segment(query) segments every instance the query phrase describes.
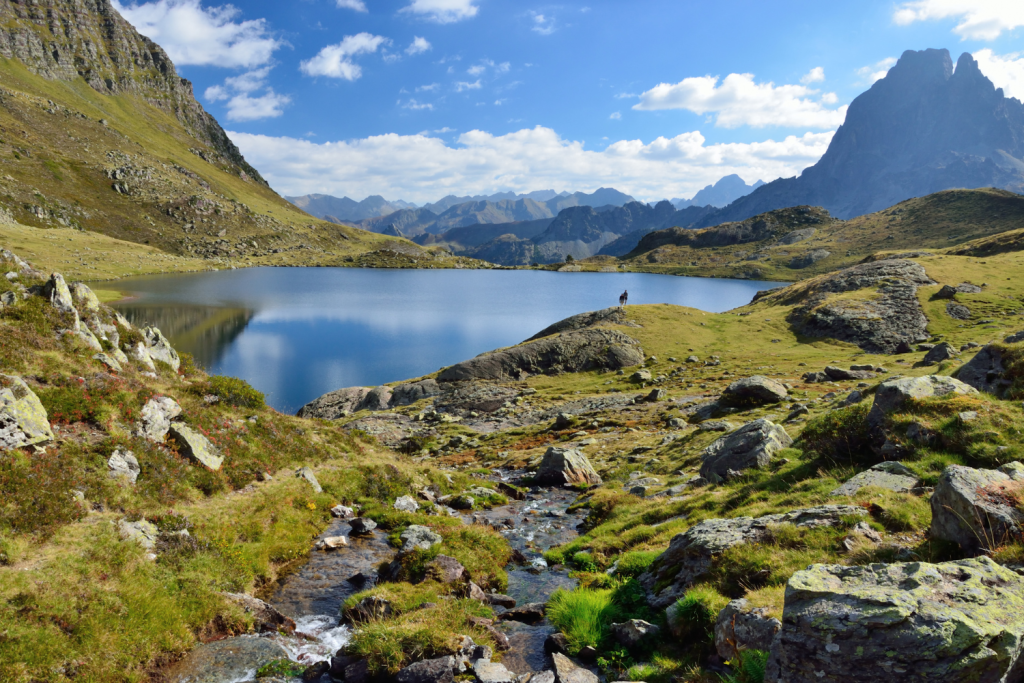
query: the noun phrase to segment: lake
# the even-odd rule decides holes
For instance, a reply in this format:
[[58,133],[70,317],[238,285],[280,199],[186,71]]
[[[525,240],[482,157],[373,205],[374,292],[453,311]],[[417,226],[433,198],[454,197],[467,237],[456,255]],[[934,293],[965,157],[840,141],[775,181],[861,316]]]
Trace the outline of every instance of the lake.
[[209,373],[241,377],[266,394],[269,405],[289,414],[323,393],[350,386],[373,386],[424,375],[492,349],[518,344],[552,323],[578,313],[614,306],[622,290],[629,290],[629,304],[670,303],[717,313],[747,304],[759,290],[777,287],[780,283],[628,273],[574,273],[473,270],[399,270],[328,268],[254,268],[241,270],[141,277],[123,280],[116,285],[132,299],[114,305],[135,324],[156,324],[180,351],[191,353]]

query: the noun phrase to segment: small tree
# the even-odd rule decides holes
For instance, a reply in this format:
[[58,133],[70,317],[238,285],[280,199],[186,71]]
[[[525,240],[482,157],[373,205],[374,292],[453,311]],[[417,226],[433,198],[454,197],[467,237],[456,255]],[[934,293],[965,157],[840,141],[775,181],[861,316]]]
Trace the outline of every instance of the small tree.
[[571,254],[567,254],[565,260],[566,263],[570,263],[574,262],[574,258]]

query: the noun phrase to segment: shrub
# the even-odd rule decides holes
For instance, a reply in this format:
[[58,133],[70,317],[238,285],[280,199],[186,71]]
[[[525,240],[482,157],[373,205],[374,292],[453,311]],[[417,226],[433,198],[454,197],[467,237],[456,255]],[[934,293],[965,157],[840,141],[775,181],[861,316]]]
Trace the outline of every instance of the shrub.
[[0,455],[0,529],[7,528],[18,532],[39,534],[46,538],[61,526],[85,518],[88,509],[72,495],[72,490],[84,489],[84,475],[68,453],[46,452],[30,455],[14,451]]
[[809,422],[802,434],[801,439],[806,451],[820,458],[843,462],[857,462],[872,458],[869,446],[870,436],[867,423],[867,416],[871,407],[867,401],[859,404],[827,413]]
[[224,376],[211,376],[206,384],[210,394],[217,396],[226,403],[236,407],[258,410],[265,407],[265,395],[255,389],[242,379]]
[[769,653],[765,651],[753,650],[745,650],[739,652],[735,660],[731,662],[735,673],[722,675],[722,683],[764,683]]

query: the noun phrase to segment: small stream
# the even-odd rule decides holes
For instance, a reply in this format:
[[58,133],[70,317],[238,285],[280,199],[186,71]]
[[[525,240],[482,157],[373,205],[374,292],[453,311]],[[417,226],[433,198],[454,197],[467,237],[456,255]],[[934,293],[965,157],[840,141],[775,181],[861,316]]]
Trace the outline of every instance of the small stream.
[[[260,665],[274,659],[287,658],[306,666],[329,659],[350,640],[351,630],[340,622],[341,606],[348,597],[372,586],[377,565],[393,558],[396,552],[382,532],[374,530],[373,535],[350,537],[348,547],[332,551],[312,551],[308,562],[297,572],[285,577],[268,602],[297,623],[296,634],[289,636],[274,634],[235,637],[199,646],[164,675],[167,683],[250,683]],[[464,523],[489,525],[499,531],[526,560],[526,565],[508,565],[509,584],[507,592],[519,605],[546,601],[557,588],[572,589],[576,584],[564,568],[549,568],[542,556],[547,549],[570,541],[578,535],[576,529],[586,516],[585,512],[566,513],[577,494],[569,489],[534,489],[521,501],[510,501],[509,505],[462,515]],[[516,675],[548,669],[543,641],[556,630],[545,620],[533,626],[512,621],[500,622],[498,627],[509,637],[511,648],[501,660]],[[318,539],[333,536],[349,536],[350,528],[347,520],[334,520]],[[513,481],[524,473],[498,471],[493,480]],[[261,683],[282,679],[262,679]]]

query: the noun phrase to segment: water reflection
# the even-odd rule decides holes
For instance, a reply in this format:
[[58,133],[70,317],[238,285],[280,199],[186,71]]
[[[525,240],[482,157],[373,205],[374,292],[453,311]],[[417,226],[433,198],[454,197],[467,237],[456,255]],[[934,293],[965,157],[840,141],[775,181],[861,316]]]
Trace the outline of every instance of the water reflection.
[[347,386],[370,386],[423,375],[491,349],[516,344],[555,321],[577,313],[615,305],[622,290],[629,289],[631,304],[669,303],[720,312],[748,303],[757,291],[778,285],[774,283],[625,273],[558,273],[519,271],[370,270],[322,268],[257,268],[244,270],[135,278],[118,283],[133,299],[116,307],[135,323],[157,324],[178,348],[193,354],[210,372],[240,376],[268,395],[269,403],[280,410],[290,412],[323,393]]

